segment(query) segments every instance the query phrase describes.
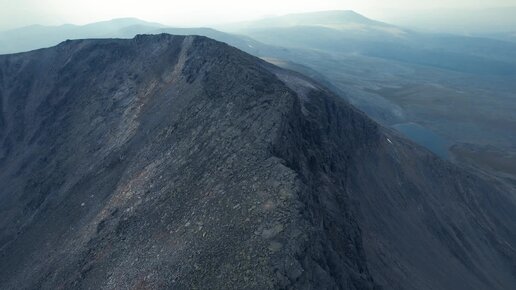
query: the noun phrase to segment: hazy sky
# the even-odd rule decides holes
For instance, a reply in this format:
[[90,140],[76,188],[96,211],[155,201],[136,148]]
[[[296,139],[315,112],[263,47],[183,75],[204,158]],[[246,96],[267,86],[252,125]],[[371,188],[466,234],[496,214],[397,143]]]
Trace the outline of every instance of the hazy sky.
[[366,15],[381,16],[381,11],[396,10],[421,10],[441,8],[460,8],[473,9],[502,6],[516,6],[516,0],[364,0],[358,1],[336,0],[244,0],[152,0],[137,1],[133,0],[0,0],[0,29],[5,29],[33,24],[60,24],[67,23],[82,24],[122,17],[135,17],[150,21],[154,21],[172,25],[185,26],[205,25],[260,18],[266,16],[278,15],[290,13],[338,9],[350,9]]

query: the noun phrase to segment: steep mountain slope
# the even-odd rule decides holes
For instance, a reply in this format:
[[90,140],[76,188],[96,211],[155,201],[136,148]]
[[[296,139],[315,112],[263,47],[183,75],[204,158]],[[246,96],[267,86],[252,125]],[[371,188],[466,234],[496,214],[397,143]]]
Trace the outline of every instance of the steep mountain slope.
[[513,190],[465,173],[383,128],[320,85],[300,75],[280,69],[226,45],[203,37],[159,35],[139,36],[131,40],[93,40],[67,41],[54,48],[0,57],[0,289],[75,289],[168,288],[263,289],[267,288],[308,289],[491,289],[509,289],[516,284],[516,210]]
[[[383,125],[393,128],[441,156],[447,156],[456,163],[475,168],[501,178],[516,180],[513,173],[515,166],[503,166],[501,171],[491,169],[496,157],[489,155],[472,158],[463,158],[469,151],[461,152],[467,147],[496,147],[497,155],[514,155],[516,120],[516,99],[514,95],[516,88],[516,47],[513,43],[485,38],[442,34],[419,33],[405,29],[394,33],[396,27],[371,21],[362,16],[359,20],[348,19],[346,11],[331,11],[320,13],[311,13],[279,17],[266,21],[257,21],[234,26],[232,31],[244,34],[265,44],[287,47],[285,51],[269,51],[257,55],[280,59],[281,66],[292,62],[306,66],[318,72],[355,106]],[[298,65],[286,67],[305,73]],[[462,150],[448,150],[458,144]],[[355,25],[344,25],[359,22],[363,27]],[[301,17],[306,21],[295,21]]]
[[[268,43],[259,42],[248,36],[226,33],[207,28],[172,28],[135,19],[118,19],[81,26],[67,25],[52,27],[29,27],[0,33],[0,53],[29,50],[54,45],[67,39],[88,38],[131,38],[138,34],[153,34],[166,33],[184,35],[202,35],[227,43],[253,55],[269,59],[277,59],[281,65],[304,74],[316,71],[317,79],[349,100],[352,104],[383,125],[391,127],[441,156],[445,156],[454,162],[505,179],[516,180],[514,173],[515,166],[497,167],[503,171],[491,169],[496,155],[514,155],[515,134],[513,134],[516,120],[513,113],[516,108],[515,98],[516,46],[509,42],[482,38],[420,33],[372,20],[351,11],[325,11],[314,13],[296,14],[249,22],[222,28],[250,35]],[[470,154],[467,148],[472,147],[494,146],[498,153],[472,159],[463,157]]]

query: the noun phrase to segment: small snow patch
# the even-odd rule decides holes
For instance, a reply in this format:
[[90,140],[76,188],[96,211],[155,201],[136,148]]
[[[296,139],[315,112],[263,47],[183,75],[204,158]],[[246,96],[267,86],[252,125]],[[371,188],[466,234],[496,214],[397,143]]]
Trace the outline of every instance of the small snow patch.
[[394,143],[388,138],[386,138],[389,143],[392,144]]

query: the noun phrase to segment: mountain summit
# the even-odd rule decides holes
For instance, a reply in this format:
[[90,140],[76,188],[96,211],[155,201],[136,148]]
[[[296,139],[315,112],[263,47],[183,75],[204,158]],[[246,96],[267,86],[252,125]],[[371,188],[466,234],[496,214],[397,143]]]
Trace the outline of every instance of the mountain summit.
[[319,27],[323,27],[339,29],[347,29],[384,28],[395,27],[384,23],[370,19],[362,15],[350,10],[331,10],[315,12],[290,14],[280,16],[270,17],[254,21],[244,22],[220,26],[222,30],[233,31],[259,30],[263,29],[282,28],[286,28],[299,26],[306,27],[314,26]]
[[516,209],[513,192],[488,180],[466,173],[380,126],[322,86],[301,75],[281,69],[220,42],[197,36],[162,35],[141,35],[131,40],[108,39],[67,41],[55,47],[26,53],[0,56],[0,262],[0,288],[5,289],[378,289],[508,289],[516,283]]

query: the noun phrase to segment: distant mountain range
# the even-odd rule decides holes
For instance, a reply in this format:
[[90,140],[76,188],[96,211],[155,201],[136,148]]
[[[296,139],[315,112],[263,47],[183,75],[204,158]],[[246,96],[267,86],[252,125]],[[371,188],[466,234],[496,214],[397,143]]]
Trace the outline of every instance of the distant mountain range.
[[[272,46],[307,49],[317,49],[335,53],[356,53],[369,56],[466,72],[494,74],[516,74],[516,44],[482,38],[478,39],[460,36],[424,34],[369,19],[352,11],[326,11],[313,13],[295,14],[224,26],[220,28],[227,32],[239,34],[237,35],[225,34],[209,28],[173,28],[132,18],[118,19],[81,26],[67,25],[50,27],[37,25],[21,28],[0,33],[0,53],[11,53],[30,50],[54,45],[67,39],[100,38],[130,38],[137,34],[171,33],[176,34],[198,34],[224,41],[241,48],[260,46],[256,41]],[[246,39],[243,35],[251,37]]]
[[126,35],[136,34],[143,31],[165,27],[164,25],[144,21],[134,18],[122,18],[79,26],[68,24],[57,26],[50,26],[34,25],[6,31],[0,33],[0,53],[11,53],[29,50],[56,45],[58,43],[65,40],[70,39],[99,38],[122,37]]
[[477,38],[440,34],[427,34],[417,32],[372,20],[351,11],[328,11],[324,12],[288,15],[229,26],[230,31],[235,33],[244,34],[264,43],[293,48],[312,48],[334,54],[341,53],[355,53],[363,55],[460,71],[476,73],[516,74],[516,44],[482,38]]
[[304,13],[292,14],[283,16],[271,17],[255,21],[251,21],[229,24],[216,27],[226,31],[240,31],[250,29],[252,30],[276,27],[277,28],[283,28],[301,26],[314,26],[353,31],[352,30],[368,29],[373,28],[395,27],[384,23],[372,20],[353,11],[323,11],[321,12]]
[[391,23],[424,31],[436,33],[449,33],[473,36],[488,36],[505,34],[516,30],[516,7],[513,2],[513,6],[503,7],[496,7],[477,9],[451,9],[443,8],[424,10],[420,11],[414,10],[406,10],[401,11],[391,10],[384,10],[379,14],[383,15],[382,18]]

